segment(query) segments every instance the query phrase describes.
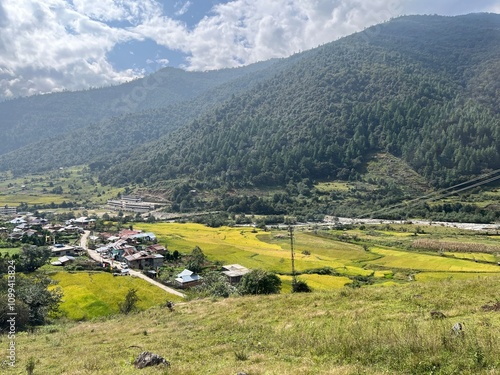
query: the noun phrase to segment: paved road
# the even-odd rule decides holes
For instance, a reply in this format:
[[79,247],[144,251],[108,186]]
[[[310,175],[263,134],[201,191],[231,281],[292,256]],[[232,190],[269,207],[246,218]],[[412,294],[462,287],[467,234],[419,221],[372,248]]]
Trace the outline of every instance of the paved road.
[[[148,277],[140,272],[130,269],[129,270],[130,275],[133,276],[138,277],[162,289],[167,292],[184,298],[185,296],[184,294],[174,289],[168,287]],[[88,255],[94,260],[98,262],[102,262],[102,258],[100,254],[99,254],[94,250],[87,248],[87,241],[91,231],[85,231],[81,238],[80,242],[80,246],[87,251]],[[111,261],[111,265],[121,268],[119,264],[113,264],[113,261]]]

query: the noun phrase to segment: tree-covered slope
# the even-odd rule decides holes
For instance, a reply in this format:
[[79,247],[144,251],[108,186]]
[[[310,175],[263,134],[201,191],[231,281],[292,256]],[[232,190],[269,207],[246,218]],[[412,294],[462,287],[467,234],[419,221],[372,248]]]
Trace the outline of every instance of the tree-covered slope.
[[[96,166],[110,165],[116,161],[126,160],[134,149],[169,134],[174,130],[188,124],[197,117],[223,103],[235,95],[246,91],[256,86],[259,82],[275,75],[306,55],[301,54],[277,63],[280,60],[271,60],[242,68],[200,73],[191,83],[213,80],[215,76],[223,77],[212,87],[205,82],[197,90],[193,87],[189,89],[191,97],[186,94],[174,100],[161,101],[168,90],[174,90],[179,83],[173,84],[172,80],[157,85],[148,90],[146,85],[133,91],[131,95],[123,97],[117,107],[124,112],[128,110],[133,112],[118,115],[50,137],[33,142],[8,153],[0,156],[0,170],[12,170],[15,174],[34,173],[69,166],[91,163]],[[133,102],[134,97],[147,93],[147,97],[141,101]],[[157,82],[159,77],[150,76],[143,82]],[[125,103],[131,103],[128,109],[120,107]],[[152,152],[149,145],[144,148],[146,153]],[[183,75],[179,69],[173,69],[174,73]],[[184,89],[179,86],[179,92]]]
[[117,116],[152,109],[161,108],[191,100],[196,97],[225,83],[252,73],[258,74],[260,70],[274,64],[273,60],[237,69],[226,69],[208,72],[187,72],[180,69],[168,68],[163,69],[147,77],[124,84],[105,88],[74,92],[66,92],[21,98],[0,102],[0,132],[2,139],[0,146],[0,155],[39,141],[54,138],[59,138],[71,132],[82,128],[94,123]]
[[127,160],[121,163],[114,160],[100,177],[115,184],[145,181],[149,183],[185,176],[230,185],[280,185],[306,178],[314,179],[357,178],[359,168],[373,152],[386,151],[401,157],[436,186],[448,185],[486,171],[500,168],[500,114],[498,110],[500,57],[500,16],[492,14],[476,14],[459,17],[419,16],[402,17],[311,51],[247,92],[237,95],[176,133],[129,154]]

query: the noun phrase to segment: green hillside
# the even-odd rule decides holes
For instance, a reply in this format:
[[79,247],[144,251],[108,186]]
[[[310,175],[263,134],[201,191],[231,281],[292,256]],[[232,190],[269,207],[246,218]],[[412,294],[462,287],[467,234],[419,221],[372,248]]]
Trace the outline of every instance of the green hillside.
[[404,160],[433,186],[447,186],[500,167],[500,115],[498,111],[497,79],[500,57],[500,15],[481,14],[456,17],[422,16],[402,17],[378,26],[376,34],[367,39],[364,33],[356,34],[313,50],[288,68],[246,92],[235,97],[194,121],[180,132],[147,146],[136,151],[124,162],[108,169],[100,178],[117,184],[144,181],[148,183],[188,176],[199,181],[208,181],[227,186],[283,186],[306,179],[315,180],[359,180],[360,170],[374,152],[388,152]]
[[[170,362],[170,368],[147,368],[139,371],[143,374],[193,375],[198,374],[232,375],[242,372],[253,375],[395,374],[447,374],[492,375],[500,373],[500,315],[495,308],[498,304],[498,278],[449,281],[389,287],[372,287],[306,294],[295,294],[196,300],[177,304],[173,313],[164,308],[153,308],[145,312],[115,317],[111,320],[61,324],[39,328],[33,333],[16,334],[17,363],[15,368],[2,367],[4,374],[26,374],[24,369],[30,357],[35,359],[35,374],[137,374],[132,362],[143,350],[160,354]],[[465,322],[463,335],[452,334],[451,327],[457,322]],[[446,318],[433,320],[430,311],[441,311]],[[1,336],[2,345],[7,345],[6,336]]]
[[[0,169],[19,169],[19,164],[26,170],[30,163],[23,164],[16,160],[22,154],[41,154],[46,157],[51,149],[44,147],[46,140],[53,139],[49,145],[56,148],[71,142],[72,138],[64,139],[64,135],[77,131],[72,137],[79,137],[83,135],[96,137],[108,135],[110,126],[126,128],[138,119],[133,117],[123,124],[123,115],[166,107],[188,101],[230,81],[243,77],[251,73],[258,75],[259,71],[273,65],[272,60],[237,69],[226,69],[208,72],[187,72],[180,69],[166,68],[146,77],[124,84],[111,87],[74,92],[66,92],[28,97],[0,102],[0,112],[2,119],[0,126],[3,141],[0,145],[0,155],[4,154],[30,144],[36,144],[31,148],[25,149],[9,158],[0,161]],[[37,159],[32,157],[32,165],[30,171],[40,170],[47,165],[37,166]],[[167,112],[160,115],[161,119],[160,124],[166,123],[171,115]],[[87,156],[92,153],[93,148],[85,148]],[[58,166],[54,158],[51,165],[53,169]],[[95,124],[92,128],[81,131],[91,124]],[[141,128],[139,132],[145,132],[147,128]],[[120,140],[114,139],[109,144],[115,143]],[[148,117],[155,116],[154,110]],[[170,128],[167,123],[166,132]],[[145,138],[150,140],[158,137],[149,138]],[[173,116],[178,116],[174,111]]]

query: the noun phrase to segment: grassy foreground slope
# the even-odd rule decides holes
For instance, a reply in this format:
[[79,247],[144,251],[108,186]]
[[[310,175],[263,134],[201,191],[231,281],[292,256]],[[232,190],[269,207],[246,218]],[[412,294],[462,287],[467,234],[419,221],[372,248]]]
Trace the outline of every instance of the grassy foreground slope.
[[[233,375],[241,371],[251,375],[284,374],[500,374],[500,311],[488,311],[482,306],[498,304],[498,287],[500,279],[491,277],[460,281],[447,281],[420,284],[416,283],[387,288],[377,287],[299,294],[231,298],[223,300],[197,300],[178,304],[172,313],[165,309],[155,308],[127,316],[118,316],[112,320],[76,323],[44,327],[33,333],[21,333],[16,337],[18,362],[15,369],[2,368],[4,374],[24,374],[26,362],[31,355],[38,359],[34,374],[135,374],[139,372],[130,363],[141,351],[148,350],[163,356],[172,363],[169,369],[151,368],[140,370],[140,374],[160,374],[179,375],[204,374]],[[464,336],[453,335],[450,331],[453,323],[465,322]],[[431,310],[439,310],[448,317],[442,319],[431,319]],[[1,346],[6,347],[8,338],[1,336]]]

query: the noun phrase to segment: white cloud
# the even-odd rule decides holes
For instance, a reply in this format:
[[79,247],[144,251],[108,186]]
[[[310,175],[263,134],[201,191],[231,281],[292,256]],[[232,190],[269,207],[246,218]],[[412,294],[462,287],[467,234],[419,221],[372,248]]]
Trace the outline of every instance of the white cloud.
[[189,9],[191,7],[192,3],[191,1],[188,1],[183,4],[182,3],[178,3],[175,5],[176,7],[182,5],[180,9],[175,13],[177,16],[181,16],[185,14]]
[[[0,96],[19,96],[70,89],[76,89],[113,84],[129,80],[139,74],[131,70],[116,72],[106,58],[106,54],[118,43],[139,37],[125,29],[113,28],[80,12],[64,0],[49,0],[45,1],[29,0],[3,0],[1,13],[6,17],[0,25],[1,45],[0,62]],[[116,8],[110,6],[107,15],[117,17]],[[104,8],[98,8],[101,16],[105,13]],[[107,3],[102,1],[103,6]]]
[[191,70],[206,70],[237,66],[275,57],[283,57],[302,50],[309,49],[362,29],[367,26],[381,22],[399,14],[401,1],[391,0],[374,0],[369,2],[362,0],[273,0],[236,0],[226,3],[222,3],[215,6],[211,15],[204,18],[191,30],[167,17],[157,17],[139,26],[135,31],[169,48],[178,49],[189,54],[187,68]]
[[135,0],[73,0],[72,2],[75,10],[81,14],[100,21],[127,21],[132,24],[136,24],[145,21],[153,15],[158,15],[162,13],[162,9],[159,3],[154,0],[143,0],[139,1]]
[[[499,0],[477,0],[473,2],[466,0],[299,0],[235,0],[218,4],[194,28],[163,14],[159,0],[0,0],[0,96],[16,96],[67,89],[71,90],[119,83],[143,74],[143,68],[116,71],[106,55],[118,44],[134,40],[150,39],[170,49],[180,51],[187,55],[186,68],[190,70],[205,70],[238,66],[276,57],[284,57],[296,52],[312,48],[405,13],[430,13],[453,14],[457,12],[489,11],[500,12]],[[197,6],[195,2],[182,0],[173,5],[178,16]],[[168,59],[159,60],[159,56],[142,56],[144,61],[153,61],[160,66],[168,65]]]

